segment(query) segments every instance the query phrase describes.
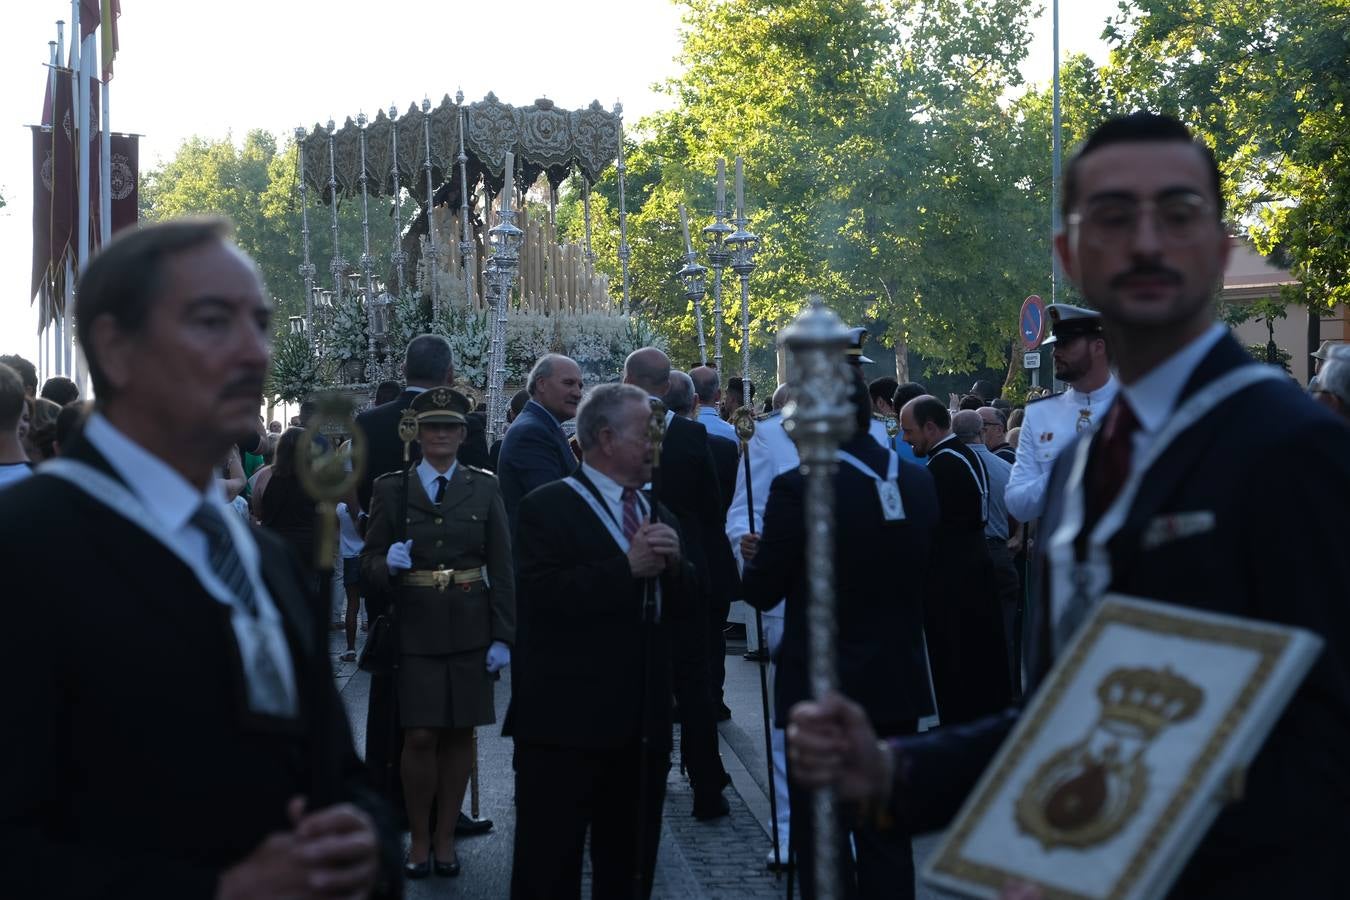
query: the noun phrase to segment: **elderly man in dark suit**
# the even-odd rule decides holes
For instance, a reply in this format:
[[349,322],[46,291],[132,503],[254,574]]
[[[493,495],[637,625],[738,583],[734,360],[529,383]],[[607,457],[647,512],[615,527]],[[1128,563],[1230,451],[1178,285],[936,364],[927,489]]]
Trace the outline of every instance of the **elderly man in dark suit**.
[[[1046,569],[1045,590],[1032,607],[1030,673],[1035,683],[1102,594],[1109,591],[1311,629],[1327,643],[1248,770],[1243,799],[1222,810],[1179,876],[1172,896],[1197,898],[1333,897],[1344,893],[1343,838],[1350,823],[1350,555],[1344,551],[1343,514],[1350,505],[1350,428],[1303,395],[1278,369],[1257,364],[1214,318],[1212,299],[1230,252],[1217,165],[1210,150],[1174,118],[1140,113],[1106,122],[1093,133],[1066,168],[1063,202],[1068,231],[1055,238],[1063,268],[1103,318],[1123,386],[1100,428],[1080,436],[1055,462],[1037,556]],[[957,730],[895,741],[883,753],[852,704],[837,697],[793,710],[797,773],[809,784],[834,783],[847,798],[887,793],[899,827],[915,832],[941,827],[955,812],[1016,719],[1015,709]],[[1106,568],[1083,572],[1079,559],[1102,559]],[[1279,429],[1251,429],[1251,422],[1278,420]],[[1080,573],[1090,584],[1086,594],[1071,590]],[[1198,527],[1170,527],[1186,516]]]
[[[725,620],[716,586],[726,584],[726,570],[736,571],[725,534],[725,512],[705,426],[667,411],[667,428],[662,453],[663,498],[679,520],[688,555],[700,576],[699,590],[687,617],[681,619],[675,637],[675,690],[681,728],[681,754],[694,792],[693,815],[702,821],[729,814],[729,806],[721,791],[731,782],[722,765],[718,749],[715,699],[721,686],[710,683],[710,659],[717,651],[709,635],[714,624]],[[660,400],[670,388],[670,359],[658,348],[644,348],[631,353],[625,361],[623,380],[647,392],[652,399]]]
[[[933,586],[927,577],[939,518],[938,501],[933,476],[920,465],[900,460],[896,452],[878,445],[868,432],[872,409],[867,385],[858,373],[852,391],[857,431],[841,447],[840,464],[834,479],[836,502],[837,654],[840,689],[860,702],[877,734],[891,736],[914,734],[919,719],[934,713],[923,644],[923,609]],[[788,708],[808,697],[808,657],[806,535],[803,474],[795,468],[776,477],[769,491],[762,534],[741,537],[746,602],[764,611],[786,598],[784,634],[776,654],[775,719],[786,722]],[[842,823],[840,859],[852,860],[846,844],[851,832],[857,864],[850,866],[859,897],[913,897],[914,869],[909,836],[851,823]],[[801,872],[804,898],[815,894],[812,805],[804,790],[791,788],[791,839]],[[885,490],[901,502],[890,510],[882,503]],[[897,581],[896,571],[908,576]]]
[[561,425],[575,416],[583,392],[583,376],[575,360],[559,354],[547,354],[538,360],[528,376],[526,389],[530,398],[503,437],[497,471],[502,495],[513,530],[520,501],[534,489],[567,476],[576,468],[576,460]]
[[596,387],[580,406],[577,432],[585,458],[574,475],[536,489],[520,503],[517,531],[517,631],[511,736],[515,738],[517,819],[511,893],[514,900],[579,897],[583,848],[589,831],[593,897],[612,898],[650,895],[671,745],[670,623],[682,616],[693,572],[685,558],[674,516],[639,491],[652,477],[651,413],[646,394],[633,386],[608,384]]
[[[9,894],[18,897],[258,897],[369,896],[379,883],[395,884],[398,849],[389,830],[381,873],[381,804],[368,792],[321,640],[329,604],[306,592],[300,562],[277,537],[246,525],[226,504],[213,474],[233,442],[253,429],[268,369],[272,311],[255,263],[234,245],[224,219],[174,221],[124,233],[89,263],[78,298],[78,335],[99,402],[78,441],[41,473],[0,494],[0,551],[7,576],[6,617],[15,639],[3,655],[4,674],[17,686],[6,703],[7,738],[0,743],[0,855]],[[79,566],[71,567],[70,547],[78,547]]]

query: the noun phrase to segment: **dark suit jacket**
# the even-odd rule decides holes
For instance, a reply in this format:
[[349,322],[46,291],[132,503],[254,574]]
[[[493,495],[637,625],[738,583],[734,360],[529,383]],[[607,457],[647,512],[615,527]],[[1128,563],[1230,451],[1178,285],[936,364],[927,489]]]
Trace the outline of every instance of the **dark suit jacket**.
[[[1244,800],[1224,809],[1182,874],[1175,895],[1208,897],[1335,896],[1344,888],[1339,862],[1350,821],[1350,585],[1350,556],[1344,546],[1344,513],[1350,506],[1350,428],[1287,381],[1262,381],[1236,393],[1179,436],[1149,472],[1123,527],[1109,544],[1113,576],[1110,590],[1187,606],[1298,626],[1319,634],[1327,645],[1249,770]],[[952,816],[1016,717],[1014,711],[957,730],[904,741],[911,763],[900,806],[924,813],[909,820],[916,831],[940,826]],[[1144,549],[1141,535],[1156,515],[1207,510],[1215,513],[1214,529]],[[1236,341],[1226,337],[1208,354],[1182,390],[1182,401],[1221,375],[1243,365],[1256,365]],[[1073,453],[1067,450],[1055,464],[1042,534],[1051,534],[1061,518],[1063,487]],[[1030,649],[1033,681],[1047,671],[1053,657],[1043,640]],[[1047,595],[1031,608],[1033,637],[1046,633]],[[1279,428],[1254,427],[1253,423],[1277,423]]]
[[[642,616],[645,581],[633,578],[625,555],[590,506],[567,484],[557,481],[536,489],[521,502],[515,544],[517,565],[517,643],[513,653],[512,698],[506,733],[518,740],[567,747],[606,748],[625,747],[640,736],[644,711],[644,628]],[[662,621],[653,627],[645,701],[650,739],[657,750],[671,746],[671,671],[669,637],[672,623],[682,615],[693,573],[686,558],[675,574],[662,576]],[[662,507],[660,519],[678,529],[676,519]],[[574,476],[588,483],[583,471]]]
[[736,563],[725,535],[726,507],[709,443],[706,425],[680,416],[672,416],[662,445],[660,498],[679,519],[691,560],[699,572],[711,608],[719,609],[736,597],[739,580]]
[[[406,390],[393,400],[359,414],[356,418],[356,424],[366,435],[368,447],[368,459],[366,469],[358,486],[358,498],[364,511],[369,512],[371,507],[371,493],[374,480],[384,474],[401,470],[404,466],[403,445],[398,436],[398,425],[403,411],[409,407],[418,392]],[[485,420],[481,413],[470,413],[467,418],[466,435],[457,455],[461,463],[486,468],[490,466],[485,434]],[[421,459],[420,446],[415,440],[410,447],[410,460],[415,463]]]
[[[874,479],[843,463],[834,477],[836,513],[835,583],[838,627],[837,648],[841,690],[864,706],[874,724],[885,729],[933,713],[923,649],[923,603],[926,574],[938,516],[937,497],[931,475],[921,466],[901,460],[898,481],[907,518],[897,522],[885,522]],[[774,478],[768,497],[759,551],[744,571],[744,600],[761,610],[771,609],[786,595],[784,634],[777,651],[775,718],[781,723],[792,704],[808,697],[807,562],[803,474],[793,469]],[[887,473],[888,453],[865,432],[843,446],[881,476]]]
[[[202,588],[189,568],[162,544],[82,490],[54,477],[35,476],[0,493],[0,565],[6,573],[5,614],[12,637],[0,663],[12,689],[6,704],[6,739],[0,742],[0,859],[10,896],[33,898],[212,897],[219,874],[254,850],[270,832],[290,829],[285,805],[294,795],[309,795],[317,752],[341,799],[357,802],[387,827],[384,805],[369,791],[334,684],[326,648],[318,645],[317,626],[327,621],[328,605],[304,593],[300,561],[281,541],[263,529],[255,530],[265,581],[284,621],[302,707],[299,722],[266,721],[245,711],[243,674],[228,611]],[[401,855],[392,828],[384,827],[384,861],[396,880]],[[68,455],[118,477],[89,444],[80,442]]]
[[497,463],[497,470],[502,496],[513,532],[517,518],[517,510],[524,496],[542,485],[565,478],[577,468],[576,460],[559,426],[543,407],[531,400],[522,410],[504,436]]
[[740,464],[740,446],[737,442],[721,436],[709,434],[708,438],[710,451],[713,457],[717,479],[722,493],[722,506],[724,519],[734,498],[737,479],[737,469]]

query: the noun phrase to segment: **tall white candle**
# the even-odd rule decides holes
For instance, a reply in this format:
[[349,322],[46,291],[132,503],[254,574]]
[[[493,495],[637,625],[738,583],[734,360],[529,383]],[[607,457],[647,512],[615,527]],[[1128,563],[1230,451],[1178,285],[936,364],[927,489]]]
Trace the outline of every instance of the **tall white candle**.
[[686,207],[682,202],[679,206],[679,210],[686,254],[690,254],[693,252],[691,243]]
[[716,209],[725,213],[726,189],[726,172],[725,159],[719,157],[717,161],[716,204]]
[[513,182],[514,154],[509,151],[505,154],[504,177],[504,185],[502,193],[501,209],[513,208]]
[[736,206],[736,214],[737,218],[744,218],[744,191],[743,162],[741,156],[735,157],[735,184]]

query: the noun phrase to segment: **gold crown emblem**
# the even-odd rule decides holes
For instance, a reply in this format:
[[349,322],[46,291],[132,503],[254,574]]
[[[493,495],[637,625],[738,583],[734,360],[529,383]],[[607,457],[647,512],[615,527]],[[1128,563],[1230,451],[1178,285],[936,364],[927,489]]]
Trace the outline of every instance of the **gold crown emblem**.
[[1186,720],[1195,714],[1204,698],[1203,689],[1168,669],[1137,668],[1133,669],[1118,669],[1110,673],[1098,686],[1097,694],[1102,706],[1102,720],[1126,723],[1136,728],[1150,740],[1164,727]]

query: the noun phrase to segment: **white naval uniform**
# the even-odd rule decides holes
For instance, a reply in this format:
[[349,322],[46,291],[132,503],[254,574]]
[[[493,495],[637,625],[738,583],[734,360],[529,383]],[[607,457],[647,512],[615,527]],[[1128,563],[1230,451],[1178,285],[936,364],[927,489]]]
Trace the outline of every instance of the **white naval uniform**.
[[1094,392],[1086,393],[1070,388],[1062,393],[1033,401],[1026,406],[1014,465],[1010,474],[1005,496],[1008,513],[1020,522],[1029,522],[1040,517],[1044,511],[1048,483],[1055,460],[1079,432],[1092,427],[1101,421],[1119,390],[1119,382],[1112,374],[1103,386]]

